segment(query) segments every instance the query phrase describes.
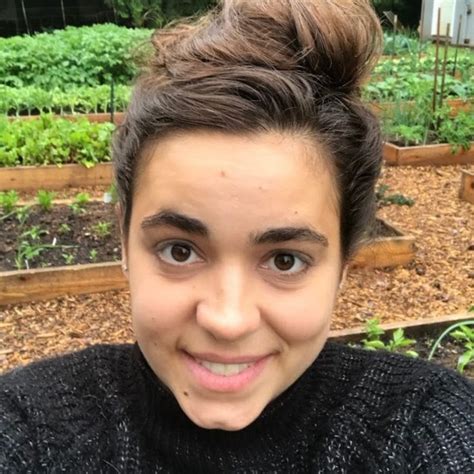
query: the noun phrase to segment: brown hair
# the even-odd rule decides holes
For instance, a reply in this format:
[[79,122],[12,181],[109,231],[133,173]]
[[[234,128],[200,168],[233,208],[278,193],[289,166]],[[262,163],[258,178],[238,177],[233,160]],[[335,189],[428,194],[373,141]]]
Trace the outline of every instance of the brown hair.
[[273,131],[304,132],[326,148],[335,173],[340,208],[342,257],[345,261],[351,256],[373,217],[375,206],[374,186],[381,167],[381,139],[377,120],[361,103],[359,87],[378,58],[382,37],[379,22],[368,0],[223,0],[217,8],[199,19],[170,26],[154,33],[152,40],[155,52],[149,66],[136,83],[125,121],[116,134],[114,141],[115,174],[119,198],[123,212],[122,230],[128,235],[134,190],[140,157],[146,144],[170,132],[201,129],[215,130],[235,134],[245,134]]

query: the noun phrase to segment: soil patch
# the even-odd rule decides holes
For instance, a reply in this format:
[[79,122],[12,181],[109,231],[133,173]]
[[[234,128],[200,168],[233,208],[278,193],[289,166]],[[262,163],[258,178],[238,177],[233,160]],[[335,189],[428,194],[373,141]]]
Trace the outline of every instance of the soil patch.
[[44,211],[38,206],[31,206],[27,215],[23,222],[14,214],[2,219],[2,239],[0,243],[0,271],[14,270],[28,268],[37,268],[101,262],[116,261],[121,259],[119,232],[113,205],[100,202],[88,202],[83,208],[74,210],[71,206],[56,203],[50,211]]

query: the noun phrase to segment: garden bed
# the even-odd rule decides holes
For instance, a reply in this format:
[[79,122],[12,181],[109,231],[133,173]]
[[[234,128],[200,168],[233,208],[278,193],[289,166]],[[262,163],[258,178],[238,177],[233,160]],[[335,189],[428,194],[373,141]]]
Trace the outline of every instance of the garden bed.
[[468,203],[474,204],[474,173],[466,170],[462,170],[461,179],[460,198],[465,201],[470,202]]
[[37,166],[21,166],[0,168],[0,191],[12,189],[24,191],[29,190],[43,189],[54,190],[69,188],[83,187],[104,185],[109,186],[113,180],[113,165],[110,163],[100,163],[90,168],[77,164],[67,164],[60,166],[51,165]]
[[421,146],[414,146],[402,147],[392,143],[384,142],[383,154],[386,164],[392,166],[406,166],[404,165],[418,166],[435,165],[433,166],[447,165],[474,164],[474,142],[471,142],[471,147],[467,150],[460,148],[453,153],[453,146],[449,144],[436,144]]

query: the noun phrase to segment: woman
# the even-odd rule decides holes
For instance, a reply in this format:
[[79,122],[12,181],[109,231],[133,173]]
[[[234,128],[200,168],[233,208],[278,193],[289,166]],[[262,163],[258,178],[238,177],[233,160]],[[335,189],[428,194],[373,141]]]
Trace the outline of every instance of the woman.
[[395,472],[468,472],[474,470],[473,386],[455,372],[427,363],[384,352],[368,352],[327,342],[332,310],[349,261],[373,216],[375,183],[381,167],[381,140],[376,120],[361,104],[357,90],[377,58],[382,32],[367,0],[338,1],[324,0],[226,0],[217,10],[195,23],[170,27],[154,35],[155,58],[136,85],[126,120],[115,139],[114,149],[125,274],[129,281],[136,346],[95,346],[81,352],[37,363],[2,377],[2,470],[8,472]]

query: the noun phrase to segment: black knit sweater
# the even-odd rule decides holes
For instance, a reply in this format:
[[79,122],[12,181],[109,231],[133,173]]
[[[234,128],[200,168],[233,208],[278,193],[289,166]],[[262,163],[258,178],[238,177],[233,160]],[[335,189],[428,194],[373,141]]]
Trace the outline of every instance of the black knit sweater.
[[33,364],[0,377],[0,472],[142,473],[161,472],[186,473],[269,473],[439,473],[452,472],[465,474],[474,472],[474,385],[453,371],[425,362],[385,352],[370,352],[328,342],[312,366],[286,391],[270,403],[253,423],[239,431],[208,430],[200,428],[186,417],[170,392],[154,375],[136,346],[95,346],[77,353]]

